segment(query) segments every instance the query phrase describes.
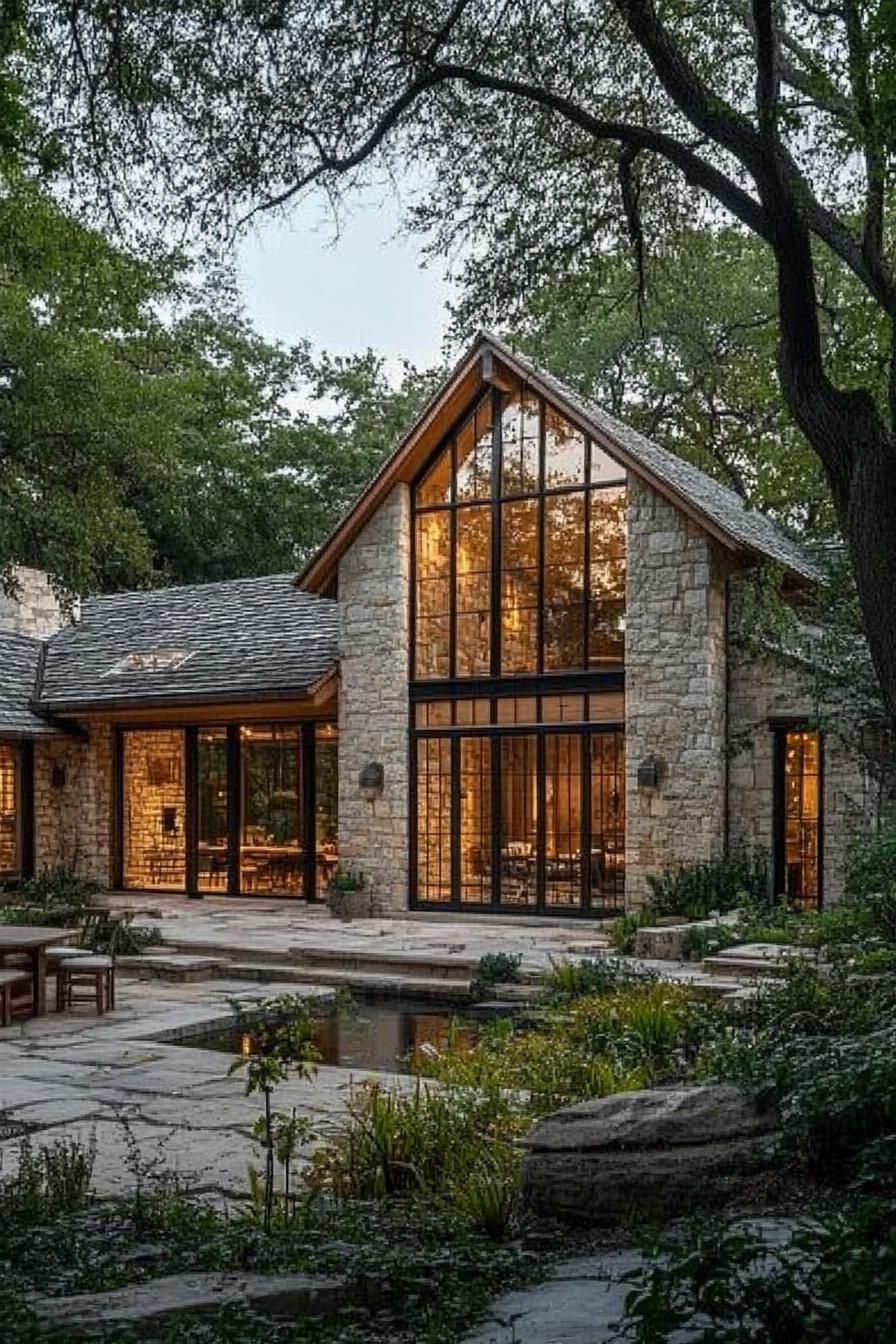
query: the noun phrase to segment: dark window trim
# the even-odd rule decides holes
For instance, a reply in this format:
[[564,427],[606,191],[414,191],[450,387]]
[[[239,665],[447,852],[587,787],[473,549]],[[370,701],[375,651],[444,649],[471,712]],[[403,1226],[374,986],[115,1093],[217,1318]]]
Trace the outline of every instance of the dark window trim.
[[34,760],[34,742],[29,740],[22,743],[18,753],[18,806],[20,819],[18,840],[19,846],[19,871],[22,878],[31,878],[35,873],[35,830],[34,785],[35,781]]
[[787,900],[786,868],[786,817],[785,813],[786,741],[788,733],[815,733],[818,739],[819,778],[818,792],[817,880],[818,884],[817,909],[823,908],[825,891],[824,873],[825,865],[825,735],[816,723],[804,718],[775,717],[768,721],[773,737],[772,840],[772,870],[774,886],[773,897]]
[[409,696],[412,703],[432,701],[468,699],[496,699],[558,694],[589,693],[595,694],[604,691],[625,691],[625,672],[619,669],[586,672],[562,672],[539,675],[525,675],[483,678],[432,680],[411,682],[409,686]]

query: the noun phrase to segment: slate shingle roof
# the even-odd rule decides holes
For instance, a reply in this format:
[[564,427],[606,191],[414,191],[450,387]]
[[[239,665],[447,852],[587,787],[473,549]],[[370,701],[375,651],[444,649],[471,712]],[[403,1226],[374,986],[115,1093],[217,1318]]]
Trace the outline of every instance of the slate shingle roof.
[[43,641],[20,633],[0,632],[0,739],[58,735],[61,731],[53,723],[35,713],[31,706],[31,700],[35,690]]
[[[53,637],[48,646],[39,696],[40,707],[55,711],[126,703],[167,704],[201,700],[250,699],[306,692],[335,668],[337,653],[337,603],[298,591],[290,574],[133,592],[84,600],[79,622]],[[130,654],[179,651],[190,655],[179,667],[161,670],[129,670],[116,673],[112,669]]]
[[632,460],[635,471],[639,464],[660,483],[668,486],[736,542],[782,565],[813,582],[822,579],[822,573],[799,544],[789,538],[771,518],[747,506],[738,494],[720,483],[697,467],[650,440],[527,359],[490,334],[483,333],[481,340],[534,381],[539,382],[592,426],[598,437],[605,436],[616,442]]

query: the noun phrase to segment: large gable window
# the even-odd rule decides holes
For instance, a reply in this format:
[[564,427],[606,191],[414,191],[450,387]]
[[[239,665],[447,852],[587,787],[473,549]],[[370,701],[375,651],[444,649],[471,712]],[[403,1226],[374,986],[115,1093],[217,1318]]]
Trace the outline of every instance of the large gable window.
[[418,681],[527,675],[617,668],[623,662],[625,595],[625,472],[613,458],[545,401],[524,387],[510,393],[488,391],[440,446],[415,487],[414,679]]

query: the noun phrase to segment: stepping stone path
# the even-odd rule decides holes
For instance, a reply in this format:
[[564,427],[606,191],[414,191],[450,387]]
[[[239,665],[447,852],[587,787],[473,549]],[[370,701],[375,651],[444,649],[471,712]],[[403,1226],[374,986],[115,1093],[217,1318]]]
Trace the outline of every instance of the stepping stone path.
[[292,1317],[329,1315],[363,1300],[363,1289],[336,1278],[303,1274],[268,1276],[215,1273],[197,1273],[170,1276],[103,1293],[32,1299],[30,1305],[43,1323],[72,1337],[97,1336],[110,1327],[151,1325],[185,1313],[206,1314],[226,1308],[247,1308],[265,1316]]

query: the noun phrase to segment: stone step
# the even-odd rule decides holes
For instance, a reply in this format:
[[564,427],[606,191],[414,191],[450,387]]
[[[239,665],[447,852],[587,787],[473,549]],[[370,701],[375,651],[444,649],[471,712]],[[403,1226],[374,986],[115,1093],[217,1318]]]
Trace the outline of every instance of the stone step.
[[352,972],[373,970],[390,974],[410,974],[429,979],[469,980],[478,967],[479,959],[455,954],[440,955],[427,952],[394,950],[387,952],[374,948],[369,949],[344,948],[329,946],[310,947],[303,945],[289,948],[289,957],[305,966],[334,968]]
[[226,966],[226,959],[221,956],[216,957],[154,951],[141,954],[125,955],[116,958],[116,964],[119,970],[135,975],[139,978],[151,978],[179,982],[203,981],[214,977],[220,968]]
[[188,1313],[206,1315],[226,1309],[250,1309],[265,1316],[289,1318],[330,1315],[364,1300],[363,1289],[336,1278],[307,1274],[286,1274],[267,1276],[255,1274],[228,1274],[219,1272],[173,1275],[105,1292],[78,1294],[65,1297],[34,1297],[28,1303],[43,1324],[68,1336],[102,1336],[115,1327],[153,1328],[156,1324]]
[[235,979],[265,983],[275,980],[281,983],[287,980],[297,984],[318,985],[355,990],[369,997],[397,997],[438,1001],[467,1002],[470,997],[470,981],[383,972],[345,970],[340,968],[301,966],[285,967],[281,964],[243,963],[230,963],[220,968],[218,974]]
[[786,965],[797,959],[816,958],[814,950],[794,945],[760,943],[735,945],[704,959],[702,963],[704,969],[711,973],[744,978],[754,978],[758,976],[779,975]]

